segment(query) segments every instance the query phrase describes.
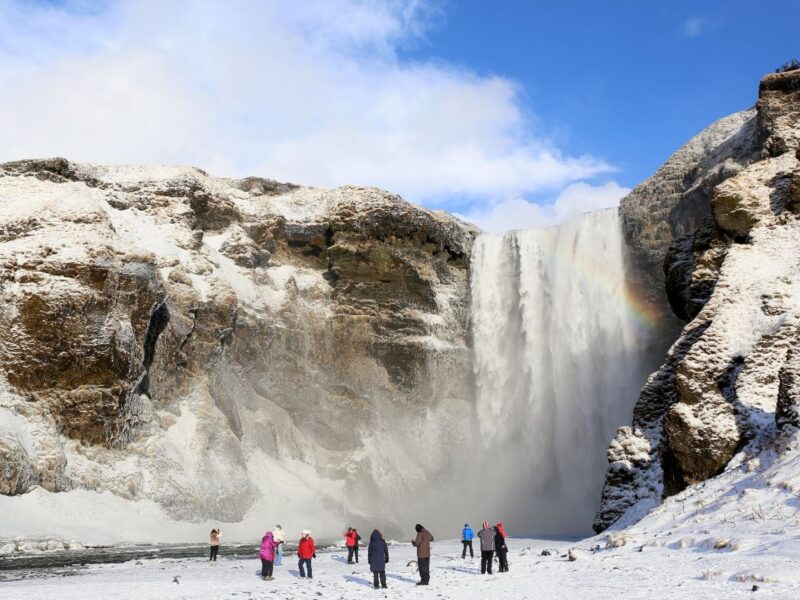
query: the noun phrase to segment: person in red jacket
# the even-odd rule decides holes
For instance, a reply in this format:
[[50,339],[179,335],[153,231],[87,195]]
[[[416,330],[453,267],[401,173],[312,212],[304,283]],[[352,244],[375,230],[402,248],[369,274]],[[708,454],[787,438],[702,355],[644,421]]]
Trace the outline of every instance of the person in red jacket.
[[353,558],[357,553],[357,535],[355,531],[352,527],[348,527],[347,531],[344,535],[348,552],[348,564],[353,564],[354,562]]
[[314,541],[309,530],[303,530],[298,546],[299,570],[301,579],[306,577],[306,572],[304,567],[307,567],[307,575],[308,579],[313,579],[311,558],[316,558],[316,549]]

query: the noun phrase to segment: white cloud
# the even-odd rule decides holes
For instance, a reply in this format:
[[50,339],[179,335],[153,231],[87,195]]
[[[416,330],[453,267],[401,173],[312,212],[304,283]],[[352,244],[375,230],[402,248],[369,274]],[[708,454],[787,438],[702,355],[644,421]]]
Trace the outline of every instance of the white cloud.
[[476,224],[485,231],[497,233],[515,229],[530,229],[546,227],[569,220],[585,212],[618,206],[620,200],[631,190],[611,181],[601,185],[594,185],[584,182],[577,182],[566,187],[552,203],[544,204],[530,202],[520,197],[512,197],[495,203],[487,207],[479,207],[461,217]]
[[439,62],[407,62],[398,57],[398,46],[420,39],[437,7],[422,0],[308,0],[168,2],[123,0],[93,10],[91,4],[55,5],[0,1],[0,160],[57,155],[97,162],[169,163],[194,164],[221,176],[255,174],[283,180],[326,186],[354,183],[382,186],[418,201],[467,196],[503,197],[552,191],[611,170],[603,161],[589,156],[566,156],[545,138],[535,135],[515,83],[501,77],[487,77]]
[[692,38],[697,37],[704,33],[707,27],[706,19],[697,15],[693,15],[684,20],[682,27],[683,33],[686,37]]

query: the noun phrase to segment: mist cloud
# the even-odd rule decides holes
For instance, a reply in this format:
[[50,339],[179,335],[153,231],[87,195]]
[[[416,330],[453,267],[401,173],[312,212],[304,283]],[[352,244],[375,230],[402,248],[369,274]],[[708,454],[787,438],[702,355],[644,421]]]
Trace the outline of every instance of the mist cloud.
[[518,196],[514,196],[500,201],[490,202],[486,205],[476,207],[468,213],[458,216],[475,223],[488,232],[498,233],[511,230],[543,228],[570,220],[585,212],[619,206],[619,201],[631,190],[612,181],[599,185],[594,185],[584,182],[573,183],[563,189],[553,202],[545,203],[535,203]]

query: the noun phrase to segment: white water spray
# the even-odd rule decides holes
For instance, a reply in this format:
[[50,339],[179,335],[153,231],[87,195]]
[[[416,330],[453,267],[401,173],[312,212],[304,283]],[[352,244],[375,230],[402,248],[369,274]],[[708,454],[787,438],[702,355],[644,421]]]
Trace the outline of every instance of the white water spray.
[[598,502],[606,466],[605,451],[617,427],[630,421],[632,408],[647,372],[641,353],[651,333],[626,293],[624,245],[616,209],[587,214],[571,223],[543,230],[521,231],[479,237],[473,250],[471,288],[477,411],[483,458],[490,462],[480,469],[485,480],[498,495],[495,506],[524,533],[578,533],[588,531]]

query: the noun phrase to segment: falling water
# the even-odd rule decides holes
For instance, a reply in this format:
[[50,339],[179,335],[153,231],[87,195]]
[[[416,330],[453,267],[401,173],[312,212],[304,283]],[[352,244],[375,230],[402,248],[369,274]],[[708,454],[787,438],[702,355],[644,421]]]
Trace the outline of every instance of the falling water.
[[471,282],[477,412],[483,482],[498,496],[493,507],[527,534],[579,533],[588,531],[598,503],[606,466],[605,451],[617,427],[630,421],[632,408],[648,369],[640,357],[651,331],[647,316],[626,293],[624,247],[616,209],[586,214],[574,222],[543,230],[519,231],[479,237],[474,248]]

